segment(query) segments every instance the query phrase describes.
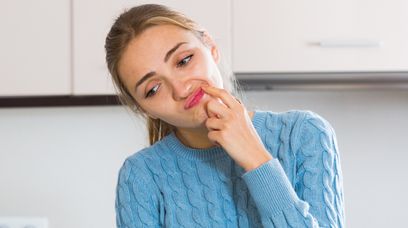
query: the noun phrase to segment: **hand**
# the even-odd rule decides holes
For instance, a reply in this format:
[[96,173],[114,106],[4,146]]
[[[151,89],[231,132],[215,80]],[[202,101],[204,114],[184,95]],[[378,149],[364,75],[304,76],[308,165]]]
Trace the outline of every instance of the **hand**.
[[[209,86],[202,87],[204,92],[217,99],[212,99],[208,102],[206,107],[209,118],[206,120],[205,124],[209,131],[208,138],[214,143],[221,145],[232,158],[242,167],[247,171],[251,170],[272,159],[271,155],[265,148],[253,125],[250,117],[246,109],[241,103],[225,90]],[[222,103],[217,100],[220,99]]]

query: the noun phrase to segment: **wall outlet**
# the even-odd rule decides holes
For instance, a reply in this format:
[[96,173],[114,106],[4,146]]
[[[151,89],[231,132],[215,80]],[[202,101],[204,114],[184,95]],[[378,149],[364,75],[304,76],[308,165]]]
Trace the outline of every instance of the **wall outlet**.
[[48,218],[42,217],[0,217],[0,228],[48,228]]

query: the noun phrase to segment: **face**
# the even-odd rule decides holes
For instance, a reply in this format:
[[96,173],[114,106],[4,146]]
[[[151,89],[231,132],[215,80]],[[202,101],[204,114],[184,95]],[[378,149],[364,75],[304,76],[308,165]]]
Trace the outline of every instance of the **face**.
[[185,106],[198,89],[203,85],[211,85],[222,89],[222,79],[217,64],[219,60],[219,54],[214,42],[209,36],[205,36],[203,41],[191,32],[174,25],[157,25],[149,28],[131,41],[123,54],[119,63],[119,74],[123,82],[127,89],[137,102],[142,109],[152,118],[158,118],[178,128],[191,129],[204,127],[204,121],[208,118],[205,106],[210,99],[215,99],[206,94],[201,99],[199,103],[190,108],[186,109]]

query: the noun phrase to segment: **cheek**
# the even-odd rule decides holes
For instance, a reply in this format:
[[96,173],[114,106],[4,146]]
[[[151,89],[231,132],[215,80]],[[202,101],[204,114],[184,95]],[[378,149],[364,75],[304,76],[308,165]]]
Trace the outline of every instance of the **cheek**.
[[138,102],[140,106],[144,113],[148,114],[148,115],[156,118],[160,116],[161,111],[159,110],[163,109],[160,107],[160,104],[158,104],[150,102],[145,102],[141,101],[143,102]]
[[197,64],[194,70],[197,74],[198,75],[204,80],[210,81],[212,85],[221,88],[223,87],[223,81],[219,71],[218,67],[215,63],[208,59],[202,59],[202,64]]
[[147,112],[154,116],[159,117],[164,113],[166,109],[165,104],[164,106],[162,102],[160,103],[152,103],[146,106],[145,108],[146,112]]

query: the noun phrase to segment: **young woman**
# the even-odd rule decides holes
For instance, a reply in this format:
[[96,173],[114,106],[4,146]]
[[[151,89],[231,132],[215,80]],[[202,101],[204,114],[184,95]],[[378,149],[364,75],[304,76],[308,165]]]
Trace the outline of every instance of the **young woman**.
[[106,56],[107,64],[123,103],[146,118],[151,145],[127,158],[120,171],[117,186],[116,211],[118,227],[343,227],[345,219],[341,168],[335,133],[329,123],[315,113],[308,111],[290,111],[283,113],[267,111],[248,111],[242,103],[232,95],[234,91],[234,79],[226,74],[221,74],[218,66],[220,55],[216,44],[209,34],[186,16],[164,6],[149,4],[132,8],[119,16],[113,25],[106,39]]

